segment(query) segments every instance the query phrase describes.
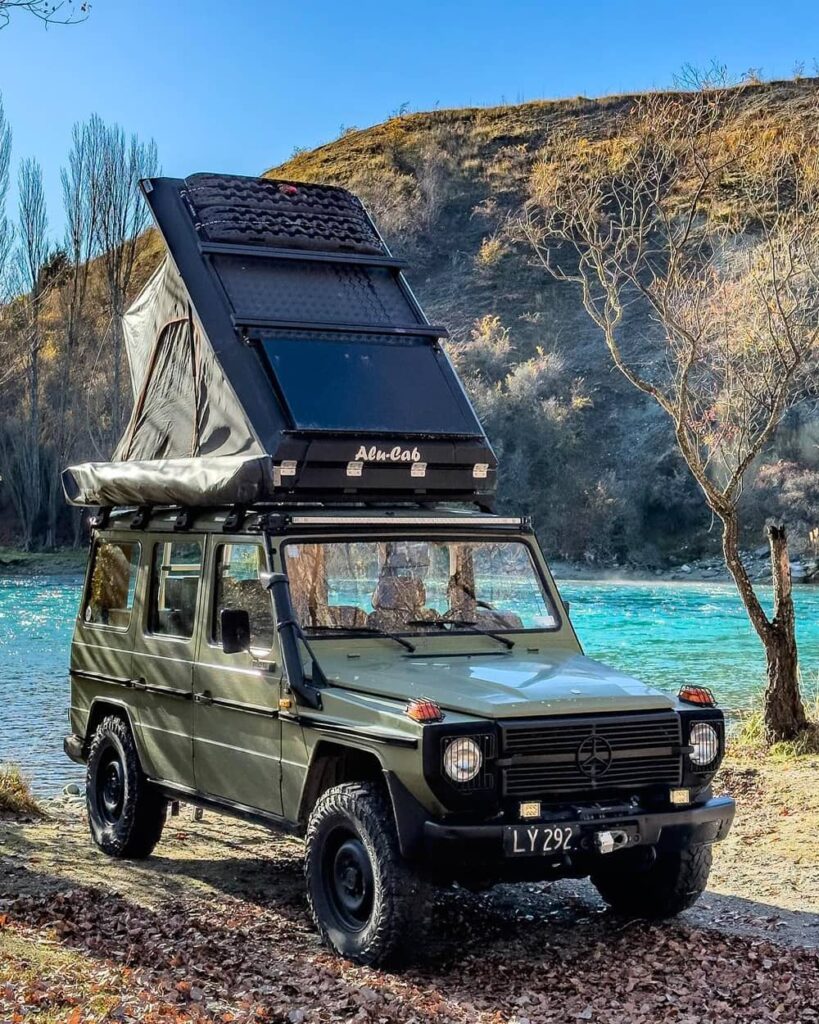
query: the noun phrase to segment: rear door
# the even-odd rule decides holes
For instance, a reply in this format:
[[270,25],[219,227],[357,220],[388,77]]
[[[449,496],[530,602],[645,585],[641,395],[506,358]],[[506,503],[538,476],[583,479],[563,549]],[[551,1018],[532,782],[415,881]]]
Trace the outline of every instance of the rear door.
[[145,691],[140,703],[139,724],[151,775],[183,787],[194,788],[193,753],[193,670],[195,643],[194,638],[200,598],[205,549],[204,535],[171,536],[158,534],[146,537],[148,578],[142,628],[136,639],[132,669]]
[[[211,537],[203,620],[195,669],[194,730],[194,755],[196,786],[200,792],[235,804],[281,815],[281,724],[278,716],[282,677],[271,597],[259,581],[259,571],[264,565],[261,543],[253,538]],[[243,609],[249,613],[251,629],[251,650],[227,655],[221,647],[220,613],[224,608]]]
[[71,722],[73,732],[83,735],[90,707],[94,698],[99,697],[133,705],[132,676],[132,648],[139,625],[134,611],[141,555],[141,544],[131,533],[112,532],[95,538],[89,564],[83,598],[78,614],[71,650],[72,701]]

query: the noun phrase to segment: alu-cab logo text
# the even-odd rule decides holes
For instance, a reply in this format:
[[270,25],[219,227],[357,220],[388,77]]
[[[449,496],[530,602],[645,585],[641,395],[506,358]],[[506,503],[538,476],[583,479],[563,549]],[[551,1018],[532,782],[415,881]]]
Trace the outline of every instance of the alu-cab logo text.
[[421,454],[418,448],[404,448],[400,446],[395,446],[390,449],[384,449],[374,445],[369,447],[361,445],[355,455],[355,462],[420,462]]

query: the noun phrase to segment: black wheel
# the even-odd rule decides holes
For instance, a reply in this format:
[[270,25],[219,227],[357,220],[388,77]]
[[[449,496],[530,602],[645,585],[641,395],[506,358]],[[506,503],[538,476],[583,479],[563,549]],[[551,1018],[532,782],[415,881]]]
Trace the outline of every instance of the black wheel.
[[601,896],[616,912],[629,916],[656,919],[672,917],[692,906],[706,888],[712,861],[711,846],[695,845],[681,851],[661,852],[634,850],[611,854],[611,862],[601,861],[600,866],[591,872],[591,879]]
[[141,770],[135,743],[129,726],[122,718],[112,715],[102,720],[93,735],[87,763],[86,798],[90,828],[93,840],[102,851],[113,857],[139,859],[149,856],[160,839],[166,816],[166,802],[148,783]]
[[321,796],[311,814],[307,829],[305,870],[310,910],[323,940],[337,952],[356,963],[370,965],[383,962],[405,948],[425,925],[430,906],[427,890],[400,854],[392,809],[382,791],[373,783],[346,783],[332,788]]

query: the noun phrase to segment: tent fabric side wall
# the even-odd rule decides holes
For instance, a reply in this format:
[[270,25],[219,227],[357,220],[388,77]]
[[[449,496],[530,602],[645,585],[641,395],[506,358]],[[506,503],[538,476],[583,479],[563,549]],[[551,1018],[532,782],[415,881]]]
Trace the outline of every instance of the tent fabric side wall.
[[114,455],[114,462],[157,459],[178,459],[199,456],[242,456],[261,457],[264,453],[210,346],[204,339],[202,328],[191,309],[183,282],[171,261],[167,258],[128,311],[125,318],[125,335],[134,388],[134,407],[130,422]]

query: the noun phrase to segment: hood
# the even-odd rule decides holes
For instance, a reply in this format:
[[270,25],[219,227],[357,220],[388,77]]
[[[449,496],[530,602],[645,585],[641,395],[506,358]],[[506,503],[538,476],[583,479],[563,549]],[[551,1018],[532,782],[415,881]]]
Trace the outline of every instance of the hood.
[[361,691],[404,700],[423,696],[433,699],[445,709],[488,718],[499,718],[630,711],[667,710],[676,706],[672,699],[629,676],[573,651],[557,650],[520,658],[510,655],[473,654],[468,656],[391,656],[371,648],[353,658],[336,650],[325,653],[318,644],[317,654],[328,677],[334,684]]

